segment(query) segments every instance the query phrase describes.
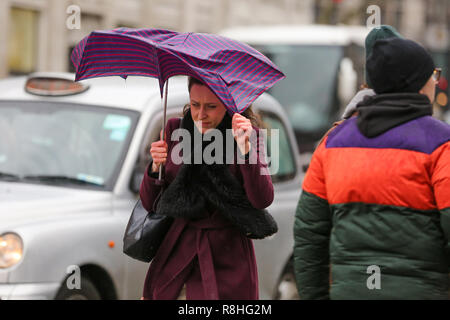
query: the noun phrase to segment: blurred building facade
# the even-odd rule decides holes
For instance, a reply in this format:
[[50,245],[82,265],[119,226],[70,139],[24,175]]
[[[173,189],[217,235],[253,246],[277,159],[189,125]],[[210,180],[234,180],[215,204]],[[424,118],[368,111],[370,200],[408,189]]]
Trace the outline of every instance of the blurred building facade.
[[[127,27],[145,28],[150,27],[163,28],[181,31],[206,32],[216,32],[228,26],[239,25],[284,23],[312,23],[312,0],[280,0],[276,1],[260,0],[242,1],[238,0],[77,0],[0,0],[0,65],[0,78],[13,74],[24,74],[35,71],[68,71],[72,68],[69,58],[71,50],[82,38],[94,30]],[[72,5],[80,7],[80,29],[69,29],[65,23],[72,22],[74,13]]]
[[[71,71],[70,53],[73,48],[84,36],[97,29],[110,29],[118,27],[148,27],[165,28],[180,31],[207,32],[217,32],[226,27],[248,25],[289,24],[365,24],[370,15],[366,9],[371,5],[378,5],[381,10],[381,23],[396,26],[402,34],[436,50],[448,50],[448,39],[450,11],[450,0],[381,0],[377,1],[361,0],[126,0],[0,0],[0,78],[13,74],[24,74],[35,71]],[[74,12],[70,10],[72,5],[76,5],[80,10],[80,28],[71,29],[67,25],[68,20],[73,22]]]
[[314,19],[315,23],[329,24],[358,24],[365,25],[372,12],[368,11],[369,7],[375,5],[380,8],[381,24],[386,24],[391,25],[398,29],[405,37],[413,39],[434,50],[446,50],[449,46],[450,16],[450,0],[316,0],[314,3]]

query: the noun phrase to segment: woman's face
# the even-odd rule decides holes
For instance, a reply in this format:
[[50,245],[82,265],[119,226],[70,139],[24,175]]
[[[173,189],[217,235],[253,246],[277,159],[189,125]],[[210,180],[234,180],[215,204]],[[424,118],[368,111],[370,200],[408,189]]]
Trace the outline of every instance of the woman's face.
[[219,125],[223,118],[226,112],[226,109],[224,105],[217,97],[207,86],[197,84],[193,84],[191,88],[190,93],[190,105],[191,113],[194,123],[201,133],[205,133],[207,130],[215,128]]

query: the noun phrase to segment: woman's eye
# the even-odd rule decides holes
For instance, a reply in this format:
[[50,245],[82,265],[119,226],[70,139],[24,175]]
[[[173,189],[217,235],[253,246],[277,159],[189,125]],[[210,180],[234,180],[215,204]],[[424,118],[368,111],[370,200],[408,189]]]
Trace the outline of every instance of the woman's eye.
[[210,109],[214,109],[217,107],[214,105],[209,105],[208,108]]

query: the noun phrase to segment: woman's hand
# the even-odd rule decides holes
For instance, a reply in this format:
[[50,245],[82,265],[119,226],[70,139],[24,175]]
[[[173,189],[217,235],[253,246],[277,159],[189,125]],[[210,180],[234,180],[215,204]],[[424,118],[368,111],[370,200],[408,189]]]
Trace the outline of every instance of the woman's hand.
[[[151,144],[150,153],[153,160],[152,168],[152,172],[158,172],[160,165],[163,164],[163,166],[166,162],[167,157],[168,149],[167,143],[163,140],[162,139],[160,140],[155,142]],[[160,137],[162,137],[162,130],[161,133]]]
[[247,117],[240,115],[242,114],[234,113],[232,120],[232,124],[233,134],[242,155],[247,154],[250,150],[250,137],[253,131],[253,128],[250,119],[246,118]]

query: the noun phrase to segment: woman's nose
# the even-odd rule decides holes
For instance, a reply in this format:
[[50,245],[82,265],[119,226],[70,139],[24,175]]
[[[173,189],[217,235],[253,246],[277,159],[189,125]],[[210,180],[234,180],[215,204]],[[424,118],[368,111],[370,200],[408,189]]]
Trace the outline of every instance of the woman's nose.
[[201,106],[199,112],[199,117],[200,119],[204,119],[206,116],[206,108],[203,106]]

